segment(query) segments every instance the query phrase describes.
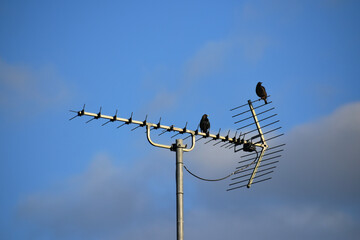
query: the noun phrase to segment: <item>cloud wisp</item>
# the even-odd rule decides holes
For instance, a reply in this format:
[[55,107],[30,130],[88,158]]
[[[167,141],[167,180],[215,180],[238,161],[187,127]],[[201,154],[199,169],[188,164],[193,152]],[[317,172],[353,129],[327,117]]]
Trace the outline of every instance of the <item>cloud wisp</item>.
[[0,59],[0,108],[10,114],[16,117],[22,117],[27,114],[41,111],[49,108],[57,104],[62,103],[68,100],[70,96],[69,88],[66,85],[58,76],[53,69],[49,67],[45,67],[39,70],[35,70],[25,66],[10,64]]
[[175,91],[167,89],[161,89],[146,106],[146,109],[151,109],[151,113],[160,109],[164,111],[172,108],[177,104],[179,99],[189,95],[195,95],[197,90],[206,91],[209,84],[202,84],[202,83],[211,81],[212,77],[220,72],[224,71],[230,60],[233,62],[241,62],[252,65],[256,64],[264,58],[267,49],[270,45],[270,42],[268,38],[264,36],[231,36],[223,39],[204,42],[184,63],[179,73],[180,77]]

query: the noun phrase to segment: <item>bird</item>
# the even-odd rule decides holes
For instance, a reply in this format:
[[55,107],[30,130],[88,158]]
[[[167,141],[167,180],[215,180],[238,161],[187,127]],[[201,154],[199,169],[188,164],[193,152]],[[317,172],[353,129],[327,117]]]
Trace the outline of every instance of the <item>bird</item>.
[[261,86],[262,82],[258,82],[258,83],[256,87],[256,93],[260,98],[264,100],[265,104],[267,104],[267,94],[265,89],[262,85]]
[[202,117],[199,126],[200,124],[200,128],[201,132],[208,134],[209,132],[210,127],[210,123],[208,117],[207,113],[206,115],[205,113]]

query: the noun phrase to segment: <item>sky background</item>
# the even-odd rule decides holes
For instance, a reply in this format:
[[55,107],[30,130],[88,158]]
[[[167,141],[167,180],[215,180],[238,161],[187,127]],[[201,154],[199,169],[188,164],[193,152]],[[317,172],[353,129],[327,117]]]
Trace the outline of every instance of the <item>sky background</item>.
[[[126,118],[134,111],[134,119],[143,120],[148,113],[148,121],[156,123],[162,116],[162,124],[183,127],[187,121],[189,129],[196,129],[202,114],[208,113],[213,134],[221,127],[223,136],[230,130],[234,133],[236,127],[229,109],[256,98],[255,89],[257,81],[262,81],[276,108],[284,136],[281,141],[287,144],[282,158],[270,180],[247,189],[226,192],[228,181],[213,183],[199,181],[184,171],[185,239],[360,239],[360,92],[360,2],[347,0],[285,1],[125,1],[2,1],[0,8],[0,239],[148,239],[176,239],[175,153],[150,146],[143,130],[130,131],[130,126],[117,129],[118,124],[101,125],[100,120],[87,123],[85,117],[68,121],[73,115],[69,110],[80,110],[85,103],[88,112],[98,112],[101,105],[104,114],[113,115],[118,108],[118,116]],[[201,177],[213,178],[221,177],[233,171],[242,154],[206,145],[199,141],[194,151],[184,154],[184,163]],[[166,133],[159,141],[170,145],[174,139]]]

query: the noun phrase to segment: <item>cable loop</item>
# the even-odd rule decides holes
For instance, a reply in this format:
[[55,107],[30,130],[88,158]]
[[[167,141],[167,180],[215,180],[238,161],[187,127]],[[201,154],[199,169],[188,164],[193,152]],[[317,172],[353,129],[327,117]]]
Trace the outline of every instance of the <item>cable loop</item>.
[[193,176],[201,180],[206,181],[220,181],[226,179],[231,176],[247,168],[253,164],[255,164],[258,158],[258,153],[255,149],[256,154],[256,158],[252,162],[247,165],[246,165],[240,169],[237,170],[222,178],[216,179],[208,179],[200,177],[191,172],[185,165],[183,165],[186,171]]

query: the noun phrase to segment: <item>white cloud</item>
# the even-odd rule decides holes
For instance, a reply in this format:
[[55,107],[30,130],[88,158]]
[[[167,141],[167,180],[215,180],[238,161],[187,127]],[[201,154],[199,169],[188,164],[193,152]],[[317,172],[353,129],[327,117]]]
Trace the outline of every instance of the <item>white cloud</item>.
[[57,104],[62,103],[68,99],[70,95],[69,89],[68,88],[51,67],[45,67],[39,70],[35,70],[25,66],[9,64],[0,59],[0,108],[4,111],[17,117],[47,109]]
[[[130,239],[143,239],[137,238],[139,225],[146,227],[155,228],[154,239],[165,234],[152,222],[158,222],[160,226],[168,214],[158,213],[163,207],[154,202],[154,197],[149,192],[148,182],[144,178],[149,178],[153,183],[157,183],[157,178],[150,178],[153,173],[149,171],[152,163],[136,168],[127,168],[114,165],[112,158],[105,154],[98,154],[91,162],[86,170],[78,175],[70,178],[46,191],[32,194],[21,200],[18,206],[18,216],[21,221],[30,227],[29,234],[39,238],[43,236],[51,236],[51,239]],[[156,217],[157,213],[162,217]]]
[[[241,209],[234,209],[231,211],[224,211],[220,209],[203,209],[195,210],[187,215],[187,236],[191,239],[207,239],[211,240],[222,239],[232,239],[238,237],[244,238],[252,240],[259,239],[338,239],[340,235],[343,239],[357,239],[355,233],[359,233],[353,220],[347,215],[336,211],[319,208],[300,207],[294,206],[290,207],[286,206],[275,207],[271,206],[264,207],[264,205],[257,201],[257,206],[252,206],[251,202],[246,204],[242,201],[236,203],[241,205]],[[246,194],[241,196],[246,199]]]
[[[151,108],[151,112],[168,111],[173,108],[178,103],[178,99],[182,98],[191,91],[197,88],[197,84],[213,74],[216,73],[222,69],[228,56],[229,51],[231,48],[231,44],[226,40],[221,41],[213,41],[205,42],[184,64],[179,70],[181,77],[172,88],[171,90],[167,79],[163,81],[157,80],[163,88],[154,95],[152,99],[145,104],[143,108],[147,111]],[[153,77],[149,76],[144,83],[146,85],[154,85],[146,82],[148,81],[153,81]],[[162,76],[162,78],[168,78],[173,79],[173,76]],[[160,75],[157,67],[156,71],[156,75]],[[167,68],[162,68],[164,72]]]
[[360,200],[360,194],[358,184],[360,181],[360,176],[358,172],[360,169],[360,162],[358,157],[360,153],[359,145],[360,141],[360,127],[358,124],[360,121],[360,103],[352,103],[342,107],[329,116],[312,123],[298,127],[288,134],[287,139],[286,155],[281,168],[281,177],[277,183],[287,190],[281,194],[291,194],[291,196],[312,201],[322,199],[327,203],[332,202],[343,202],[352,203]]
[[[207,90],[207,85],[201,84],[216,74],[222,71],[226,68],[228,59],[233,59],[234,62],[241,60],[248,64],[256,64],[262,60],[270,43],[267,37],[263,36],[233,36],[219,40],[207,41],[195,52],[187,60],[184,64],[181,70],[181,78],[173,89],[176,90],[163,89],[156,94],[145,106],[146,110],[151,107],[155,110],[167,110],[173,108],[178,103],[178,99],[182,98],[187,95],[193,98],[192,94],[197,94],[198,89],[205,91]],[[165,83],[160,84],[166,86],[166,80]]]
[[176,100],[177,98],[176,93],[172,93],[171,91],[161,91],[156,93],[152,100],[146,103],[142,111],[141,112],[149,113],[150,112],[155,115],[156,114],[160,114],[160,115],[165,112],[170,110],[176,104]]
[[226,58],[228,54],[229,50],[231,50],[231,43],[227,40],[220,41],[210,41],[204,44],[188,61],[185,65],[184,72],[185,84],[189,85],[194,81],[198,81],[203,78],[208,76],[220,70],[223,66]]
[[243,56],[246,61],[253,64],[258,62],[261,61],[265,54],[265,52],[270,43],[267,37],[259,36],[253,36],[249,37],[243,38],[238,39],[238,43],[240,46],[243,52]]
[[268,37],[257,35],[235,35],[216,41],[209,41],[203,44],[203,46],[186,62],[184,69],[184,79],[185,83],[190,84],[205,79],[209,76],[222,70],[226,67],[226,61],[230,59],[235,59],[236,62],[240,59],[247,63],[255,64],[262,60],[265,54],[266,49],[269,47],[270,43]]

